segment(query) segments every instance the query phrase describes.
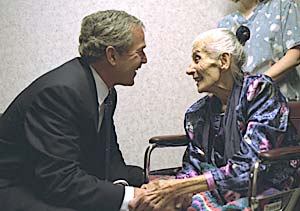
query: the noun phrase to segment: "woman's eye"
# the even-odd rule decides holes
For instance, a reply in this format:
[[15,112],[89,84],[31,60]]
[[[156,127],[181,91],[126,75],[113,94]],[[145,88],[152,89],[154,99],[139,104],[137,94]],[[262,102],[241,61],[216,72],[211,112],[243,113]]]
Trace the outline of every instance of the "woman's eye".
[[194,55],[193,58],[194,62],[197,63],[200,61],[201,57],[198,55]]

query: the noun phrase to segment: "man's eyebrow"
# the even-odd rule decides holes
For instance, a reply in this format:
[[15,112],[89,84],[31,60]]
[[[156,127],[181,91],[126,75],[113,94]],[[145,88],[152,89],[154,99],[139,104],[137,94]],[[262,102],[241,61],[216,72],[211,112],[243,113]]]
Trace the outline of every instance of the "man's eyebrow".
[[141,51],[142,51],[147,47],[145,46],[141,47],[136,50],[136,52]]

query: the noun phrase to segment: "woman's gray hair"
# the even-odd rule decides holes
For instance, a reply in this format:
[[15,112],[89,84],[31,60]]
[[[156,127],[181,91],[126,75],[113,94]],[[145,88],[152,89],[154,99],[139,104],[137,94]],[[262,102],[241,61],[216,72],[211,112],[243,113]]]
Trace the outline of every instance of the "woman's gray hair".
[[240,80],[243,76],[242,67],[246,60],[246,55],[243,47],[238,40],[233,32],[228,29],[222,28],[215,28],[217,29],[212,29],[202,33],[194,39],[193,46],[195,46],[200,40],[204,44],[204,48],[212,57],[217,58],[223,53],[227,53],[231,55],[231,70],[233,75],[236,80]]
[[144,28],[144,24],[137,18],[129,14],[124,11],[112,10],[107,10],[105,11],[100,11],[89,15],[85,17],[82,21],[81,28],[81,32],[79,38],[79,52],[81,56],[86,59],[89,63],[93,62],[98,59],[105,55],[105,51],[107,46],[112,46],[116,48],[119,53],[126,52],[133,42],[132,31],[135,27],[139,27]]

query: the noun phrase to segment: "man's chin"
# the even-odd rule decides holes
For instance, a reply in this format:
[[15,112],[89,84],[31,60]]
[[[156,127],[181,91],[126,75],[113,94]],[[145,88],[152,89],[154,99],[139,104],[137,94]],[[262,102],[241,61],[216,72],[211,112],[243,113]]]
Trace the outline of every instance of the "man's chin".
[[134,84],[134,80],[133,82],[127,85],[128,86],[133,86]]
[[133,86],[134,84],[134,80],[130,82],[127,82],[119,83],[116,85],[129,86]]

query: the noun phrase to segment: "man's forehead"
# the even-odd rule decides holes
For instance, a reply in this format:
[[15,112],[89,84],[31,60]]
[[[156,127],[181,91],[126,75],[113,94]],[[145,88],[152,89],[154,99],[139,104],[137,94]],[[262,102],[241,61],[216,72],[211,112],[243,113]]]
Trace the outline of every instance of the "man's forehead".
[[145,35],[144,34],[144,29],[142,27],[138,26],[134,27],[133,27],[132,31],[134,36],[136,36],[138,38],[139,38],[143,39]]
[[132,51],[133,50],[142,49],[146,47],[144,36],[144,31],[142,27],[135,27],[132,32],[133,32],[133,42],[131,46]]

